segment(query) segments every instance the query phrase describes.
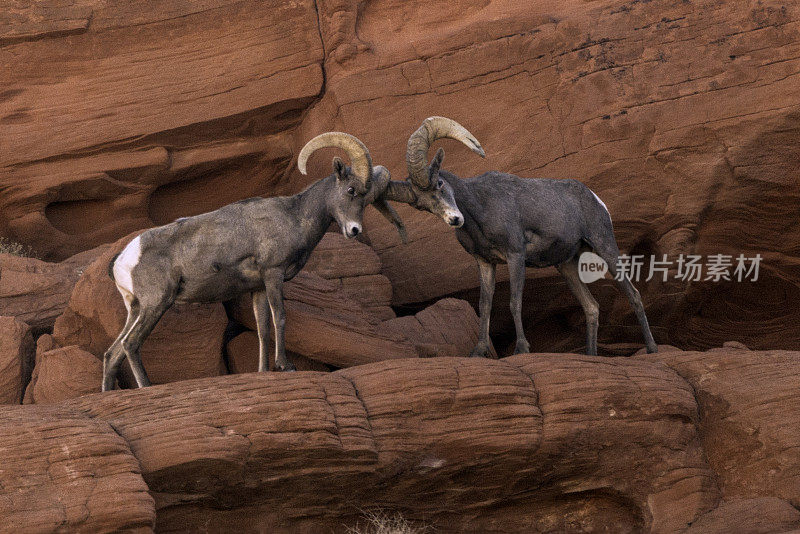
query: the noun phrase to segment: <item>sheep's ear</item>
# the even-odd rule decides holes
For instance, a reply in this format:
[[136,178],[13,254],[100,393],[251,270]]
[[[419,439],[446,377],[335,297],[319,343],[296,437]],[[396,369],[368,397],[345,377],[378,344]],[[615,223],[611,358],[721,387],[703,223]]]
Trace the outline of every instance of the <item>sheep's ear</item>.
[[436,153],[434,157],[431,161],[429,167],[429,178],[431,183],[435,183],[436,180],[438,180],[438,174],[442,164],[444,157],[444,152],[443,148],[439,148]]
[[332,165],[334,174],[336,174],[337,178],[344,181],[347,177],[347,170],[346,166],[342,160],[338,157],[334,157]]

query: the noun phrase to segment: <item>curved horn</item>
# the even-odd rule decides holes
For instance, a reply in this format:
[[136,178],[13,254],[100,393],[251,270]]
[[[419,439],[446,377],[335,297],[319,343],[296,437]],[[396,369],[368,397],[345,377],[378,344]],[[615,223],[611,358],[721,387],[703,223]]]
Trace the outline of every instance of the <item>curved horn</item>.
[[427,153],[431,144],[438,139],[449,138],[460,141],[481,157],[485,157],[485,152],[476,138],[467,130],[454,120],[443,117],[435,116],[425,119],[420,127],[409,137],[407,145],[407,165],[409,176],[416,186],[422,189],[427,189],[431,187],[427,170]]
[[341,132],[328,132],[319,135],[310,140],[303,148],[298,157],[297,165],[302,174],[307,174],[306,164],[311,154],[319,149],[329,147],[341,148],[349,157],[353,174],[367,187],[372,177],[372,164],[369,152],[364,144],[357,137]]
[[407,181],[395,181],[393,180],[388,183],[385,191],[382,197],[388,200],[409,204],[414,204],[417,200],[416,196],[410,185]]
[[379,165],[372,167],[372,179],[370,188],[365,197],[365,205],[374,203],[385,191],[391,180],[390,173],[386,167]]
[[[403,222],[397,213],[387,202],[387,196],[391,197],[391,191],[398,182],[391,181],[389,170],[380,165],[373,167],[373,175],[371,187],[365,198],[365,203],[371,204],[388,220],[395,226],[403,243],[407,243],[407,233]],[[406,186],[410,190],[407,183],[401,183]]]

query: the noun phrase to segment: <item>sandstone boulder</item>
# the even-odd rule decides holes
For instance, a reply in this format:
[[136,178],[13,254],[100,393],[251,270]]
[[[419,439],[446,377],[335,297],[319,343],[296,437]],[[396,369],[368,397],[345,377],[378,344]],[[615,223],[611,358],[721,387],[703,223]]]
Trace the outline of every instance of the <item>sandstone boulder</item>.
[[[232,374],[258,372],[259,354],[259,345],[257,333],[253,331],[244,331],[229,341],[226,346],[226,351],[228,358],[228,371]],[[320,362],[307,358],[303,355],[291,352],[286,353],[298,371],[331,371],[330,367]],[[270,341],[270,358],[269,365],[271,370],[275,368],[274,345]]]
[[369,246],[354,239],[347,239],[338,232],[328,232],[323,238],[312,253],[304,269],[321,277],[339,284],[344,294],[360,302],[369,313],[382,320],[392,319],[396,315],[390,306],[392,301],[392,287],[388,278],[381,273],[381,262],[375,251]]
[[735,348],[723,351],[697,352],[671,352],[637,356],[648,361],[663,362],[681,375],[694,389],[700,410],[700,427],[703,444],[709,463],[717,473],[719,486],[725,497],[742,499],[770,496],[786,500],[797,506],[800,502],[800,465],[797,452],[800,447],[800,435],[796,430],[800,414],[800,385],[797,372],[800,353],[784,351],[745,351]]
[[63,407],[24,406],[20,407],[5,407],[0,418],[0,440],[3,445],[2,468],[0,472],[0,532],[23,532],[27,533],[72,532],[90,533],[105,532],[152,532],[155,516],[153,500],[142,478],[139,465],[127,442],[116,433],[107,422],[92,419]]
[[45,262],[35,258],[22,257],[9,254],[0,254],[0,308],[3,314],[16,317],[25,322],[37,331],[52,329],[56,318],[64,311],[74,286],[84,269],[108,247],[102,246],[97,248],[77,254],[59,263]]
[[35,367],[30,381],[25,392],[24,404],[51,404],[67,399],[91,393],[99,392],[101,387],[103,365],[100,359],[77,346],[71,346],[44,351],[37,354]]
[[477,343],[479,334],[479,322],[474,310],[467,301],[456,299],[442,299],[412,316],[403,316],[384,322],[383,327],[388,330],[403,335],[415,345],[420,355],[424,357],[439,356],[467,356]]
[[[380,319],[369,312],[359,301],[347,295],[337,283],[320,277],[304,270],[284,285],[284,302],[286,313],[286,349],[334,367],[346,367],[384,359],[417,357],[417,353],[412,344],[402,335],[381,328]],[[237,299],[232,309],[234,319],[252,330],[257,330],[252,310],[252,300],[248,294]]]
[[19,404],[32,372],[34,360],[34,344],[30,327],[23,322],[13,317],[0,316],[0,404]]
[[[190,304],[174,306],[167,311],[143,345],[141,352],[144,365],[153,383],[162,383],[191,378],[217,376],[225,370],[222,355],[223,334],[228,322],[223,304]],[[88,267],[76,284],[64,314],[57,319],[52,336],[56,345],[63,347],[75,345],[100,359],[121,330],[127,315],[122,299],[108,273],[108,266],[111,260],[136,234],[132,234],[119,240],[111,246]]]
[[[386,359],[439,356],[466,356],[477,342],[478,318],[471,306],[463,300],[444,299],[414,315],[381,321],[363,301],[349,294],[333,280],[326,280],[304,270],[284,286],[286,315],[286,345],[288,351],[336,367],[347,367]],[[250,295],[238,298],[232,310],[234,318],[251,330],[256,330]],[[238,341],[232,341],[236,359],[248,339],[249,361],[257,361],[252,352],[258,343],[252,333]],[[351,277],[354,281],[362,277]]]
[[704,460],[697,431],[698,415],[690,386],[664,365],[631,359],[609,359],[564,355],[523,355],[501,361],[458,358],[392,360],[331,373],[246,374],[73,399],[66,405],[99,421],[108,421],[131,446],[156,503],[159,530],[240,529],[245,531],[312,532],[353,524],[362,510],[377,507],[404,510],[410,519],[424,521],[445,532],[509,532],[550,530],[679,531],[713,507],[719,498],[714,476]]
[[[403,147],[409,134],[429,115],[447,115],[463,123],[482,141],[488,156],[484,161],[449,140],[445,168],[465,177],[496,168],[526,177],[579,178],[608,204],[622,251],[634,254],[762,255],[759,281],[721,283],[668,280],[640,284],[657,341],[687,348],[710,348],[734,338],[753,348],[800,348],[797,247],[800,229],[792,224],[800,198],[797,147],[800,140],[796,54],[800,6],[776,0],[732,3],[722,12],[717,1],[507,2],[413,4],[330,0],[296,2],[209,0],[200,7],[191,2],[53,2],[21,3],[0,17],[0,59],[3,63],[0,131],[5,149],[0,160],[0,233],[41,250],[48,259],[59,259],[129,233],[250,196],[295,193],[330,170],[329,158],[314,158],[307,178],[296,171],[293,157],[310,137],[331,128],[355,133],[368,145],[374,160],[404,179]],[[448,227],[433,216],[398,205],[408,229],[410,244],[402,246],[393,228],[369,208],[364,229],[394,289],[393,304],[416,307],[446,295],[477,301],[477,270]],[[569,351],[583,348],[582,311],[554,271],[530,272],[525,298],[526,325],[534,350]],[[601,344],[642,343],[625,297],[604,282],[593,286],[601,305]],[[505,269],[500,269],[493,333],[498,340],[511,333]]]

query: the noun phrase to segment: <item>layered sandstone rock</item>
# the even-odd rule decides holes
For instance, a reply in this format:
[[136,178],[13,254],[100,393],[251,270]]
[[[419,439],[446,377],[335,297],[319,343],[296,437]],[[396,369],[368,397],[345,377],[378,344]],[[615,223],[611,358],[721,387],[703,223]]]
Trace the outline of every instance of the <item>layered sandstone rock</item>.
[[[237,335],[227,343],[225,348],[227,356],[228,371],[232,374],[258,372],[259,356],[259,344],[257,332],[247,330]],[[298,371],[331,371],[330,367],[322,363],[293,352],[287,350],[287,355]],[[270,338],[269,346],[269,369],[274,371],[275,363],[274,344]]]
[[389,331],[403,335],[414,344],[421,357],[446,356],[467,356],[477,343],[478,339],[479,322],[475,312],[467,301],[456,299],[443,299],[413,315],[400,317],[384,322],[383,327]]
[[800,512],[787,501],[772,497],[723,501],[717,508],[698,519],[686,530],[684,534],[727,534],[733,532],[746,532],[754,534],[778,532],[797,532],[797,527],[800,523]]
[[328,232],[323,238],[311,254],[304,269],[339,285],[345,295],[360,302],[369,313],[379,319],[384,320],[395,318],[395,314],[391,307],[392,295],[392,287],[388,278],[381,273],[381,261],[375,251],[369,246],[354,239],[347,239],[338,232]]
[[[0,20],[0,60],[3,64],[0,127],[5,149],[0,160],[0,232],[56,259],[141,229],[253,195],[293,193],[329,171],[329,158],[314,158],[308,179],[294,169],[294,155],[308,138],[327,129],[348,130],[367,143],[375,160],[403,178],[406,137],[430,114],[447,115],[463,123],[481,140],[489,156],[482,161],[454,142],[447,142],[446,168],[466,177],[492,168],[528,176],[582,179],[606,201],[623,251],[644,254],[761,254],[765,261],[758,283],[651,283],[641,287],[658,341],[689,347],[712,347],[735,337],[752,347],[800,347],[796,301],[800,296],[797,251],[798,162],[795,148],[800,140],[800,95],[797,83],[800,7],[775,0],[719,5],[717,1],[508,2],[413,4],[330,0],[298,3],[210,0],[201,7],[179,2],[52,2],[52,9],[22,0]],[[400,305],[425,303],[442,296],[462,296],[476,303],[477,270],[448,227],[432,216],[401,206],[411,242],[401,245],[395,231],[369,208],[365,227]],[[574,350],[582,347],[581,310],[552,270],[531,276],[525,299],[526,323],[534,350]],[[624,296],[601,284],[601,343],[642,342]],[[494,335],[500,339],[510,331],[506,300],[496,299]]]
[[39,332],[52,328],[57,317],[64,311],[74,286],[86,266],[94,260],[105,247],[84,252],[59,263],[46,262],[35,258],[22,257],[9,254],[0,254],[0,312],[24,321]]
[[[224,363],[222,359],[223,334],[228,322],[224,307],[220,304],[189,304],[173,306],[169,309],[143,344],[141,351],[143,363],[153,384],[201,377],[216,376],[224,373]],[[136,234],[132,234],[119,240],[111,246],[86,269],[76,285],[64,313],[57,319],[52,337],[56,345],[62,347],[77,346],[100,359],[124,326],[127,314],[121,297],[108,273],[108,267],[111,260]]]
[[19,404],[32,371],[34,359],[34,343],[30,327],[23,322],[13,317],[0,316],[0,404]]
[[401,510],[408,519],[443,532],[582,532],[607,529],[617,532],[781,532],[799,528],[796,464],[790,454],[797,448],[798,352],[750,352],[735,348],[702,353],[678,351],[632,358],[602,358],[563,354],[520,355],[500,360],[453,358],[391,360],[330,373],[256,373],[205,379],[83,397],[48,407],[0,407],[0,431],[6,451],[0,477],[0,531],[11,531],[24,516],[31,532],[48,532],[58,528],[87,531],[152,529],[155,513],[159,531],[238,530],[245,532],[317,532],[356,524],[364,510]]
[[201,3],[84,0],[71,2],[18,2],[0,15],[0,62],[5,65],[0,102],[4,148],[0,163],[3,173],[2,229],[55,259],[182,215],[198,213],[250,195],[287,188],[279,183],[292,157],[292,128],[299,122],[303,109],[323,90],[322,47],[313,0],[292,3],[220,0]]
[[26,406],[4,408],[0,420],[0,440],[3,444],[3,462],[0,471],[0,532],[43,533],[61,531],[90,533],[101,532],[152,532],[155,516],[153,500],[142,477],[139,465],[126,440],[119,436],[107,422],[92,419],[62,406],[49,407]]
[[712,351],[708,353],[688,352],[673,352],[636,356],[649,361],[662,362],[678,372],[693,387],[700,409],[700,427],[703,446],[709,463],[718,474],[718,484],[726,497],[742,499],[770,496],[786,500],[796,506],[800,505],[800,465],[797,452],[800,447],[800,436],[796,431],[796,421],[800,416],[800,391],[797,373],[800,356],[797,352],[779,351],[752,352],[738,348]]
[[[338,368],[397,358],[467,355],[477,342],[478,316],[466,300],[444,299],[414,315],[381,321],[382,314],[374,314],[373,300],[365,301],[358,297],[369,293],[369,281],[360,280],[370,276],[355,276],[346,278],[362,284],[360,293],[355,295],[336,283],[336,279],[326,280],[304,270],[284,286],[286,317],[286,347],[289,352]],[[242,368],[238,360],[245,362],[243,369],[252,369],[258,360],[256,329],[251,297],[243,294],[231,309],[235,320],[251,330],[229,342],[229,358],[233,349],[234,368]],[[306,369],[322,369],[319,367],[310,367],[304,363]]]
[[69,346],[62,348],[46,349],[41,352],[37,351],[36,362],[31,378],[25,391],[24,404],[49,404],[91,393],[100,392],[103,365],[100,359],[77,346]]
[[445,358],[383,362],[332,373],[248,374],[75,399],[68,406],[96,419],[109,422],[130,444],[156,502],[159,530],[193,530],[197,528],[313,532],[348,524],[369,507],[398,508],[447,532],[570,530],[577,514],[586,530],[603,526],[618,531],[647,529],[674,533],[714,506],[719,495],[697,438],[697,410],[689,385],[667,367],[629,359],[606,360],[564,355],[529,355],[501,361]]
[[[414,347],[403,335],[380,328],[380,319],[369,313],[361,303],[348,295],[336,282],[324,279],[310,272],[302,271],[284,286],[284,304],[286,312],[285,342],[287,350],[297,353],[317,361],[337,367],[346,367],[375,361],[381,359],[417,357]],[[233,316],[237,321],[252,330],[257,330],[252,310],[252,303],[250,295],[242,295],[232,308]]]

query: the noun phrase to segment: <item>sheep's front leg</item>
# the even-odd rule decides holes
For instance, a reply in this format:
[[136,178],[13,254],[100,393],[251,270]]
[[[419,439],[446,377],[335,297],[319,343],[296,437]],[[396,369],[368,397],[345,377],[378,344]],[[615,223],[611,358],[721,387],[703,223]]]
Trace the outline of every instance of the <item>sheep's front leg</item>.
[[479,304],[480,312],[480,326],[479,339],[478,343],[470,354],[470,357],[488,357],[490,350],[490,346],[489,330],[493,296],[495,287],[495,273],[496,269],[495,265],[487,262],[479,258],[476,258],[478,263],[480,280],[480,300]]
[[256,321],[259,344],[259,361],[258,372],[265,372],[269,370],[269,353],[268,349],[269,337],[269,305],[266,291],[260,291],[252,293],[252,301],[254,316]]
[[526,353],[530,352],[529,344],[525,336],[522,320],[522,301],[525,278],[525,258],[523,254],[507,254],[507,260],[509,271],[510,293],[510,308],[514,321],[516,333],[516,342],[514,354]]
[[294,371],[295,367],[287,358],[285,348],[285,316],[282,287],[283,285],[283,271],[276,274],[265,279],[265,292],[271,311],[275,335],[275,371]]

